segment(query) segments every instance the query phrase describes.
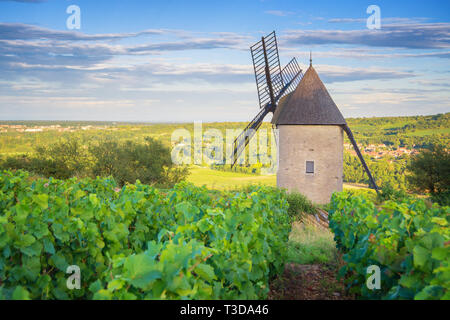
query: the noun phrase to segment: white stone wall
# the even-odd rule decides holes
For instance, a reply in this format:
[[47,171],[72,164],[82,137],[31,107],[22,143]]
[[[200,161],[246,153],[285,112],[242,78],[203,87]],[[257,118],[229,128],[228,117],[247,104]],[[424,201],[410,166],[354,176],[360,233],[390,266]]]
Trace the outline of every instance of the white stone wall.
[[[278,125],[279,133],[278,158],[279,164],[277,174],[277,186],[281,188],[285,188],[290,192],[297,191],[305,195],[315,203],[320,204],[328,203],[333,192],[338,191],[342,191],[343,185],[343,130],[340,126],[324,125]],[[314,174],[310,174],[306,173],[306,161],[314,161]]]

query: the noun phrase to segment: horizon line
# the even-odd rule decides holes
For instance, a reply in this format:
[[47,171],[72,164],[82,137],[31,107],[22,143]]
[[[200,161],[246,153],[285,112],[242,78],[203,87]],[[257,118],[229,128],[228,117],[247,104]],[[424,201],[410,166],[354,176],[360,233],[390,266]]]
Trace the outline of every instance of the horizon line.
[[[242,123],[248,123],[248,120],[240,121],[204,121],[200,120],[188,121],[148,121],[130,120],[126,121],[116,120],[69,120],[63,120],[61,119],[57,120],[39,119],[29,120],[12,119],[8,120],[4,119],[0,119],[0,122],[90,122],[113,123],[119,123],[126,124],[130,123],[137,124],[175,124],[200,122],[205,123]],[[389,118],[404,118],[422,116],[431,116],[444,115],[450,113],[449,111],[443,113],[423,114],[409,115],[387,116],[373,116],[351,117],[343,117],[346,119],[366,119]],[[271,123],[271,121],[263,121],[263,123]]]

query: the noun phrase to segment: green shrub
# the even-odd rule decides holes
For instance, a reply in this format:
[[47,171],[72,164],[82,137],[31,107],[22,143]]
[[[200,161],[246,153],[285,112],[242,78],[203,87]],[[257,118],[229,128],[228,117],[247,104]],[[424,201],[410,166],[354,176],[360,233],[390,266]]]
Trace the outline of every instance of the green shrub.
[[37,146],[33,155],[20,155],[7,157],[1,164],[1,168],[5,170],[11,169],[16,170],[22,169],[46,177],[53,177],[59,179],[66,179],[75,176],[89,176],[89,155],[85,146],[83,146],[79,140],[74,138],[65,138],[49,146]]
[[292,192],[287,195],[287,199],[289,206],[288,213],[292,221],[300,220],[303,214],[317,214],[317,209],[315,206],[307,197],[300,193],[296,192]]
[[54,177],[60,179],[66,179],[70,177],[76,173],[69,169],[64,162],[59,161],[42,157],[31,156],[27,155],[18,155],[16,156],[8,157],[1,163],[0,168],[4,170],[25,170],[33,173],[40,176],[49,177]]
[[383,185],[381,189],[377,195],[377,199],[380,203],[384,202],[388,200],[399,201],[403,200],[408,197],[408,194],[403,190],[398,190],[393,187],[390,183],[387,183]]
[[[64,138],[49,146],[40,146],[36,147],[33,158],[32,158],[38,167],[39,173],[48,177],[52,176],[59,179],[64,179],[75,176],[79,177],[88,176],[90,165],[90,157],[87,146],[83,145],[80,139],[73,137],[68,138]],[[50,173],[46,166],[50,164],[51,169]]]
[[449,191],[443,192],[436,194],[432,194],[430,198],[431,198],[431,202],[432,201],[439,204],[443,206],[450,206],[450,189]]
[[146,137],[144,143],[132,141],[119,142],[114,140],[105,140],[93,145],[89,149],[94,160],[94,164],[92,170],[94,176],[113,176],[120,186],[126,183],[134,183],[138,180],[145,184],[154,184],[163,187],[170,187],[184,179],[188,174],[188,169],[174,166],[172,162],[170,150],[160,142],[149,137]]
[[22,169],[28,171],[33,171],[31,160],[28,155],[22,154],[21,155],[11,156],[9,156],[4,159],[0,159],[0,169],[7,170],[7,169],[16,170]]
[[233,172],[240,173],[257,175],[261,175],[261,170],[262,166],[260,162],[256,164],[252,165],[249,164],[243,165],[236,164],[236,165],[232,167],[231,165],[227,164],[214,164],[210,165],[210,169],[225,172]]
[[441,204],[445,204],[449,202],[450,184],[450,152],[446,146],[440,145],[433,145],[430,150],[425,150],[418,154],[412,157],[412,159],[408,169],[411,173],[408,177],[410,184],[414,187],[416,191],[430,193],[433,200],[437,201]]

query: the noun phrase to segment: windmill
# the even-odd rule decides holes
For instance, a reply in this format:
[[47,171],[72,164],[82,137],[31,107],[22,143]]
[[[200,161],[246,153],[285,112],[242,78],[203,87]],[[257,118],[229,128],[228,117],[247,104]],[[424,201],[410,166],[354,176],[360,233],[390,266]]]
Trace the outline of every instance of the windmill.
[[279,163],[277,174],[277,186],[293,191],[299,191],[318,203],[328,203],[333,191],[341,191],[343,183],[343,131],[347,134],[370,181],[371,186],[378,192],[378,187],[358,147],[351,130],[312,65],[312,56],[310,60],[310,66],[304,75],[294,57],[282,70],[280,66],[276,36],[274,31],[250,48],[252,57],[257,87],[260,110],[254,118],[234,141],[233,145],[232,166],[236,164],[239,157],[262,123],[268,113],[273,112],[272,124],[279,129],[278,157]]
[[261,125],[265,117],[271,112],[275,112],[277,105],[281,98],[293,91],[297,86],[303,76],[302,71],[294,57],[282,70],[280,64],[277,41],[275,31],[274,31],[263,38],[257,43],[250,47],[252,58],[257,88],[260,110],[238,137],[233,142],[232,166],[235,165],[240,155],[245,149],[249,142]]

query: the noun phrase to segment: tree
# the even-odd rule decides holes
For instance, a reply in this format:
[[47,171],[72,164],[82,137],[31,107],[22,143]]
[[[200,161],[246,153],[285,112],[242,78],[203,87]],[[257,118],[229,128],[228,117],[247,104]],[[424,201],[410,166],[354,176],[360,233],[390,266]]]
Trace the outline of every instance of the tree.
[[90,158],[86,145],[85,147],[79,138],[72,136],[70,137],[64,138],[48,146],[36,146],[32,160],[34,171],[45,176],[52,176],[61,179],[65,179],[74,176],[83,177],[90,166]]
[[130,140],[119,142],[115,140],[106,140],[90,146],[89,150],[94,159],[94,165],[91,172],[96,176],[113,176],[120,185],[127,183],[135,183],[137,179],[146,184],[154,184],[163,187],[169,187],[185,178],[188,174],[187,168],[176,167],[172,162],[170,149],[166,147],[159,141],[146,137],[144,143],[141,143]]
[[56,142],[48,146],[39,146],[35,148],[35,153],[31,155],[17,155],[8,157],[4,160],[0,159],[0,169],[23,169],[39,175],[61,179],[65,179],[75,176],[79,177],[94,176],[111,176],[121,185],[128,183],[135,183],[137,179],[142,183],[156,185],[160,187],[170,187],[184,179],[190,173],[186,167],[177,167],[172,162],[170,149],[157,140],[147,137],[143,143],[131,140],[120,141],[113,137],[107,137],[102,140],[91,142],[88,146],[75,137],[71,137]]
[[407,169],[412,173],[408,178],[411,185],[419,192],[429,192],[436,201],[442,204],[450,204],[450,152],[443,145],[433,145],[429,150],[425,150],[413,157]]
[[72,138],[62,139],[52,144],[39,146],[35,147],[34,154],[30,155],[16,155],[7,157],[0,165],[4,169],[21,169],[29,171],[39,175],[61,179],[66,179],[75,176],[84,176],[89,164],[89,156],[87,150],[78,139],[71,137]]

